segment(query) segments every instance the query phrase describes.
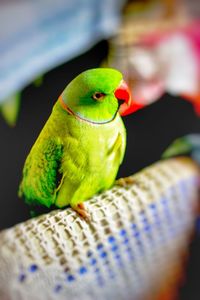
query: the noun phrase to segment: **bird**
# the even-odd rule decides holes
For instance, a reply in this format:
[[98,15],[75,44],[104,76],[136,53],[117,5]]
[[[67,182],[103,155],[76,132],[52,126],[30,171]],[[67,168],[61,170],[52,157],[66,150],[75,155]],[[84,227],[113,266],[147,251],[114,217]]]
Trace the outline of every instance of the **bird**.
[[128,86],[124,80],[122,74],[118,70],[110,68],[96,68],[84,71],[72,80],[63,91],[54,105],[51,114],[31,149],[25,161],[18,193],[19,197],[23,197],[28,205],[63,208],[69,206],[85,219],[89,216],[83,203],[94,195],[110,188],[114,184],[118,171],[119,167],[123,160],[126,146],[126,130],[121,117],[139,109],[132,98]]

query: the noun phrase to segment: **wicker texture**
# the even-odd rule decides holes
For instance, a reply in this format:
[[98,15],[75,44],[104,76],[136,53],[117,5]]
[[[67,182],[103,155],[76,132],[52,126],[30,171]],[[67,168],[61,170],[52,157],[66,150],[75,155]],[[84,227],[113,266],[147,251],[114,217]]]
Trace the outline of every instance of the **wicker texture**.
[[134,183],[126,187],[115,186],[110,190],[87,201],[85,205],[91,217],[91,221],[87,222],[80,218],[72,209],[58,210],[27,221],[0,233],[0,300],[16,300],[75,299],[147,299],[147,295],[156,292],[169,275],[180,263],[181,255],[187,247],[194,220],[194,208],[198,198],[198,169],[191,159],[184,158],[176,158],[154,164],[133,176]]

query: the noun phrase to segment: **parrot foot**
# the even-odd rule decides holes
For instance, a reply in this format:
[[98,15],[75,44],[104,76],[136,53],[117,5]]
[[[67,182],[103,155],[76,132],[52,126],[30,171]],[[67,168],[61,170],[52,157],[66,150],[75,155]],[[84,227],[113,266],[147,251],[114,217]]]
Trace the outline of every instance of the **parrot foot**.
[[129,185],[134,183],[134,179],[130,177],[124,177],[126,178],[121,178],[115,181],[115,184],[122,187],[127,187]]
[[77,212],[79,216],[80,216],[87,221],[89,221],[90,217],[86,209],[85,208],[84,204],[82,203],[80,203],[75,206],[73,206],[73,210]]

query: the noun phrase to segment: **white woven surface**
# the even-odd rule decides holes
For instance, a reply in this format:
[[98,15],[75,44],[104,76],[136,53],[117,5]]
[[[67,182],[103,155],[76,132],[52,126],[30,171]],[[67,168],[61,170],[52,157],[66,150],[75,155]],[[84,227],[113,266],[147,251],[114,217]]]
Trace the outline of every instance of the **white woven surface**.
[[147,299],[145,295],[150,294],[161,284],[167,275],[180,262],[180,254],[187,245],[194,219],[194,206],[198,198],[198,169],[190,159],[173,159],[157,163],[133,176],[135,183],[125,188],[116,187],[86,202],[86,207],[91,216],[91,221],[88,223],[79,217],[72,209],[57,210],[13,227],[0,233],[0,300],[12,300],[81,299],[125,299]]

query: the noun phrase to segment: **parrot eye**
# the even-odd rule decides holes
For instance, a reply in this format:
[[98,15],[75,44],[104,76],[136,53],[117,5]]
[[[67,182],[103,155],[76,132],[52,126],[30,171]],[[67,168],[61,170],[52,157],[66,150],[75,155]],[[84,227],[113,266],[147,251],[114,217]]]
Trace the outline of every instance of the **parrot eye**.
[[103,99],[105,95],[106,94],[99,92],[95,92],[92,97],[93,99],[98,101]]

